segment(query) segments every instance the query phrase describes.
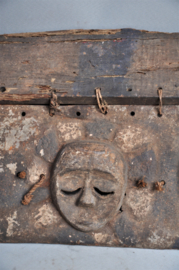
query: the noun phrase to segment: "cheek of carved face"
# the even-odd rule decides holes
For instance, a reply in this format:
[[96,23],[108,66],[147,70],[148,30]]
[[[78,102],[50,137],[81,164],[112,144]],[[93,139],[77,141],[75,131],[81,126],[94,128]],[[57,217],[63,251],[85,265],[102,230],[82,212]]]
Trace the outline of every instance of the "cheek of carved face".
[[62,175],[57,175],[56,178],[57,203],[59,207],[60,212],[64,217],[71,225],[77,229],[84,231],[98,230],[106,224],[114,215],[119,209],[122,193],[122,187],[120,183],[112,174],[96,170],[88,171],[77,170],[73,171],[69,171]]

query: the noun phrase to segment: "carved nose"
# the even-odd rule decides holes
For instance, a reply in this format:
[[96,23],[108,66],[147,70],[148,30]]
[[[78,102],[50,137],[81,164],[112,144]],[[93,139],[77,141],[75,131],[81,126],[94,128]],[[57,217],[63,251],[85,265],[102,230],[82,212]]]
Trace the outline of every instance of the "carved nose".
[[86,187],[85,187],[80,198],[79,199],[78,205],[80,206],[93,207],[96,205],[96,199],[93,195],[91,189],[92,188]]

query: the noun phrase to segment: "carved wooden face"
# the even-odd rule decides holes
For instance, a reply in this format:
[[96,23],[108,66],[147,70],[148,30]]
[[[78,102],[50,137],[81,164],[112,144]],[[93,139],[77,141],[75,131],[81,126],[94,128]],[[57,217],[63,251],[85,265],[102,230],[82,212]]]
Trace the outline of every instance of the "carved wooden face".
[[84,141],[67,144],[60,152],[57,158],[52,179],[52,194],[59,210],[65,219],[75,228],[82,231],[94,231],[99,229],[105,225],[120,209],[126,186],[126,166],[120,152],[119,152],[109,144],[94,142]]

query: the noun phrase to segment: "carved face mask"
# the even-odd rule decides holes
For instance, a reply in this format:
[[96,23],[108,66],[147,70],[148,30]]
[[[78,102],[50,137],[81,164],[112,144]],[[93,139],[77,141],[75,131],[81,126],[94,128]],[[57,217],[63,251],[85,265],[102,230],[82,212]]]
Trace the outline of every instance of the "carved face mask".
[[52,180],[52,195],[55,203],[62,216],[75,228],[82,231],[96,231],[105,225],[120,209],[125,191],[127,180],[127,170],[122,155],[112,145],[90,141],[84,141],[67,144],[59,153],[55,165]]

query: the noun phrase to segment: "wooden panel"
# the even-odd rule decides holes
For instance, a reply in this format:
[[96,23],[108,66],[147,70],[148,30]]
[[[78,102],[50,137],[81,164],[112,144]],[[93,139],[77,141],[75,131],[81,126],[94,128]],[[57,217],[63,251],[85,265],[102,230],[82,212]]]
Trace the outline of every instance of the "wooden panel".
[[[68,31],[6,35],[0,36],[0,104],[5,104],[0,107],[0,216],[0,242],[22,242],[79,244],[150,248],[179,248],[179,214],[178,163],[179,157],[178,124],[179,106],[169,106],[179,104],[179,52],[178,45],[179,33],[172,34],[149,32],[126,29],[124,30]],[[52,90],[55,90],[60,104],[76,104],[76,106],[61,106],[54,117],[49,117],[49,106],[29,106],[33,105],[49,105]],[[95,88],[100,87],[102,95],[110,106],[108,115],[101,114],[96,106]],[[22,205],[23,197],[37,181],[41,174],[45,174],[46,180],[34,193],[29,205]],[[159,100],[157,91],[159,87],[163,89],[163,105],[169,105],[162,108],[163,116],[159,118],[157,108],[153,106],[133,106],[137,105],[158,105]],[[26,174],[24,179],[18,178],[18,171]]]
[[163,97],[172,97],[177,98],[179,91],[179,33],[172,34],[140,31],[129,29],[122,30],[84,31],[68,31],[26,34],[6,35],[0,36],[0,87],[2,94],[40,94],[49,93],[52,89],[56,89],[60,97],[94,97],[96,87],[100,87],[104,97],[152,97],[157,98],[157,91],[158,87],[163,87]]
[[[179,197],[178,174],[179,149],[178,130],[179,106],[169,106],[164,108],[163,117],[158,117],[156,109],[150,106],[109,106],[109,111],[107,115],[101,114],[95,106],[61,106],[61,112],[53,117],[49,117],[49,112],[47,106],[29,106],[0,106],[1,119],[0,124],[0,224],[0,242],[7,242],[63,243],[68,244],[97,245],[145,248],[179,248]],[[109,178],[108,170],[109,163],[114,161],[114,153],[119,150],[123,157],[122,161],[127,165],[127,185],[122,205],[115,215],[102,227],[97,230],[90,230],[94,216],[82,224],[88,227],[89,231],[84,232],[84,228],[77,226],[66,216],[64,208],[61,214],[58,207],[60,203],[55,201],[52,184],[54,171],[65,167],[60,157],[65,156],[65,166],[68,166],[68,172],[72,172],[72,168],[76,168],[81,161],[84,167],[79,170],[83,175],[86,166],[91,166],[92,158],[99,156],[95,166],[100,170],[101,166],[105,167],[102,179]],[[40,174],[46,174],[46,182],[34,192],[32,200],[28,206],[21,205],[22,198],[39,178]],[[91,215],[90,208],[83,206],[85,211],[83,216],[78,221],[83,221]],[[156,191],[155,182],[166,181],[162,191]],[[99,216],[109,207],[104,196],[102,199],[104,207],[99,211]],[[147,187],[139,188],[136,183],[144,177]],[[92,155],[88,163],[89,143],[96,143],[96,147],[90,150]],[[16,174],[21,171],[26,171],[26,179],[19,179]],[[72,197],[68,197],[65,204],[68,205]],[[117,173],[116,166],[110,168]],[[108,147],[108,152],[104,151],[103,147]],[[71,188],[70,184],[64,188]],[[105,219],[101,218],[100,223]],[[85,150],[85,154],[81,149]]]

